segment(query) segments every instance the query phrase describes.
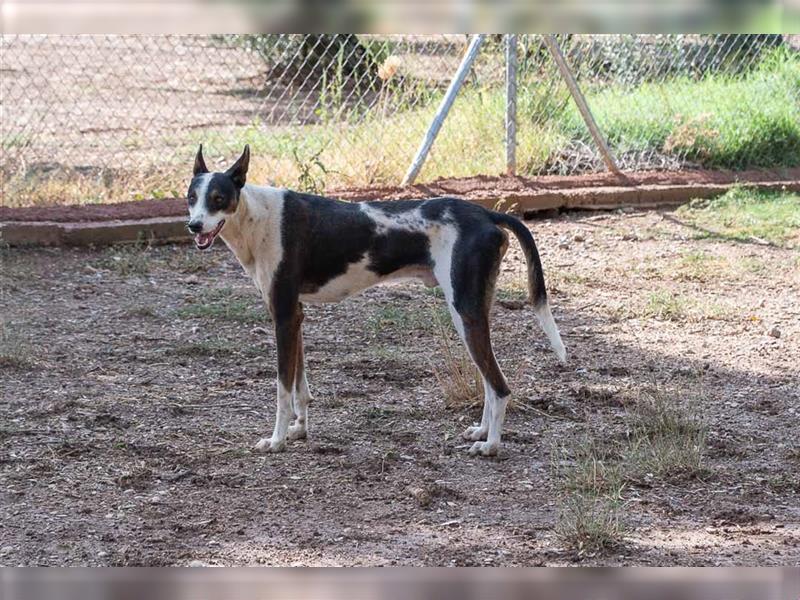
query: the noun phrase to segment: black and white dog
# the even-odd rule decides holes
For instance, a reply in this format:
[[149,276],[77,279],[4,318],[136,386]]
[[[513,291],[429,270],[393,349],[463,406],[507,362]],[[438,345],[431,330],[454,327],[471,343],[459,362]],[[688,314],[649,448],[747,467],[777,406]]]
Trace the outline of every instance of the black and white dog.
[[500,263],[508,247],[507,228],[518,238],[527,259],[529,291],[536,315],[560,361],[565,361],[566,352],[549,307],[539,255],[530,231],[518,219],[455,198],[351,203],[288,190],[245,184],[249,161],[249,146],[227,172],[209,173],[200,148],[195,159],[193,177],[188,191],[189,227],[198,248],[206,251],[220,235],[259,289],[274,321],[278,354],[277,413],[272,437],[259,440],[256,450],[282,451],[287,441],[306,437],[308,405],[311,399],[305,369],[302,335],[303,303],[337,302],[381,282],[403,278],[420,278],[427,286],[441,286],[455,327],[483,378],[485,397],[481,424],[467,429],[463,435],[474,442],[469,454],[494,455],[498,450],[510,391],[495,358],[490,340],[489,313]]

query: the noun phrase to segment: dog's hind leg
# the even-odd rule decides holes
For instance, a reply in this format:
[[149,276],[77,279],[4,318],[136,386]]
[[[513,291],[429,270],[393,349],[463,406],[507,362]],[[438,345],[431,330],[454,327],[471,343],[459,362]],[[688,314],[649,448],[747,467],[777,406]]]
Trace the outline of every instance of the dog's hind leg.
[[[294,387],[294,401],[293,405],[295,420],[288,430],[288,436],[289,440],[305,439],[307,436],[308,405],[313,399],[310,393],[307,378],[304,351],[302,328],[298,335],[298,341],[296,371]],[[302,304],[300,309],[302,312]]]
[[495,358],[490,339],[489,313],[500,262],[507,247],[507,235],[495,228],[472,235],[455,243],[449,256],[439,253],[434,257],[435,263],[434,272],[444,292],[455,327],[466,346],[473,361],[481,374],[485,391],[483,417],[480,425],[466,430],[464,436],[476,442],[470,449],[470,455],[494,456],[499,448],[503,423],[510,390]]

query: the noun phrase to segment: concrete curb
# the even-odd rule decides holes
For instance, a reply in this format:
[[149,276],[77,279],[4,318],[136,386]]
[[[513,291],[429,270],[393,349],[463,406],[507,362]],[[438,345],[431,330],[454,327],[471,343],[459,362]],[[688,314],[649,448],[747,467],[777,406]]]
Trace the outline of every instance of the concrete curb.
[[175,217],[130,220],[115,220],[100,222],[70,223],[44,222],[12,222],[0,223],[0,242],[15,246],[77,246],[104,245],[135,242],[145,240],[161,243],[177,241],[188,241],[190,238],[185,226],[186,221],[185,217]]
[[[486,190],[486,196],[471,196],[469,200],[484,206],[527,216],[538,211],[558,208],[600,210],[626,207],[649,208],[676,206],[697,198],[708,199],[722,194],[735,185],[743,185],[761,190],[786,190],[800,193],[800,180],[745,183],[625,186],[611,186],[563,189],[559,191],[545,190],[540,192],[498,195],[496,191]],[[144,239],[156,243],[189,241],[190,237],[185,228],[185,215],[145,219],[71,223],[39,221],[12,221],[0,223],[0,242],[15,246],[81,246],[136,242]]]

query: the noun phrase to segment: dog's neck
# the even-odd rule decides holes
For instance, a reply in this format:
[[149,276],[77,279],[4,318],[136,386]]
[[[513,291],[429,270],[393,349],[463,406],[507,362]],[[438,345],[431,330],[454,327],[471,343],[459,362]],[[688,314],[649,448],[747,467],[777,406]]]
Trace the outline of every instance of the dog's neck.
[[[246,271],[252,275],[258,271],[275,268],[280,258],[275,252],[270,252],[263,246],[274,246],[276,242],[280,245],[280,221],[282,216],[283,190],[247,184],[241,189],[236,211],[228,218],[220,234],[222,238],[235,255]],[[256,264],[263,261],[264,265]]]

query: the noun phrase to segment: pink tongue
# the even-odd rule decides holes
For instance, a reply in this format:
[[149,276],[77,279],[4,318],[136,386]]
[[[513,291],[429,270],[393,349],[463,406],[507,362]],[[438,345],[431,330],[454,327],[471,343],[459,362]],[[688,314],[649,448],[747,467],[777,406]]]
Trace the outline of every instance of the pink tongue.
[[197,243],[201,245],[205,245],[210,239],[211,238],[211,234],[198,234],[196,238]]

